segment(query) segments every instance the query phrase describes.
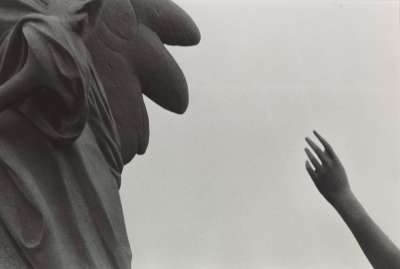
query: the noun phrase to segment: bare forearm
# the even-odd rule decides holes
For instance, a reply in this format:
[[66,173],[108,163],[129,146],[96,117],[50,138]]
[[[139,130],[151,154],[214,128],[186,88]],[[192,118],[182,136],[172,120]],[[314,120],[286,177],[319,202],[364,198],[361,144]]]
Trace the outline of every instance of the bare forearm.
[[355,237],[369,261],[375,269],[393,269],[400,268],[400,251],[376,224],[371,218],[353,193],[349,191],[334,203],[332,203],[334,207],[343,219]]
[[[330,202],[341,216],[350,229],[370,262],[375,269],[400,269],[400,251],[375,223],[368,214],[354,195],[351,190],[345,170],[338,157],[327,141],[316,132],[313,132],[324,146],[324,150],[320,148],[309,138],[305,139],[319,159],[316,159],[309,149],[305,149],[309,160],[306,163],[306,168],[315,185],[328,202]],[[312,169],[311,162],[315,169]]]

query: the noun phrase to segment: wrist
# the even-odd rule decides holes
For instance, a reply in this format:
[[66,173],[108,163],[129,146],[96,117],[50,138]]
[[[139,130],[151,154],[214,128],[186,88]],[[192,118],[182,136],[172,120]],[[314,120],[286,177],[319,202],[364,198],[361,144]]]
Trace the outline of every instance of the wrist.
[[348,225],[357,225],[361,223],[365,223],[366,219],[368,215],[362,205],[354,194],[351,190],[341,194],[332,204],[335,209],[343,219]]
[[345,208],[351,204],[358,200],[357,199],[354,194],[351,190],[350,188],[346,188],[346,189],[340,192],[331,198],[329,202],[330,202],[335,209],[340,210]]

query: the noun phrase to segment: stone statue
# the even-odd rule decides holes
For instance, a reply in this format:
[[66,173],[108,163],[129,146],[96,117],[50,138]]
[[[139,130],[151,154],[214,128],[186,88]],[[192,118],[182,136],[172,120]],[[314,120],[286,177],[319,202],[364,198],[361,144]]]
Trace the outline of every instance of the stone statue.
[[11,269],[76,269],[109,268],[124,269],[131,268],[131,251],[127,236],[119,194],[120,180],[123,167],[137,154],[143,154],[147,147],[149,135],[149,124],[142,93],[171,112],[184,113],[188,104],[187,84],[181,70],[163,45],[196,45],[200,39],[200,33],[191,18],[181,9],[169,0],[0,0],[0,9],[0,227],[0,268]]

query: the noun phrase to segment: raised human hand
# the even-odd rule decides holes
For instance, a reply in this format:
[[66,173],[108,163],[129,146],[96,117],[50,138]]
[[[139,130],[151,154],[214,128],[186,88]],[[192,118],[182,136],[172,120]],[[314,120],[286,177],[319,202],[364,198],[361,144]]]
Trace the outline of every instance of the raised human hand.
[[307,147],[305,150],[309,160],[306,161],[306,168],[309,174],[320,193],[325,197],[325,199],[333,205],[348,194],[351,193],[349,182],[344,168],[336,154],[328,142],[314,130],[315,135],[324,147],[324,149],[322,149],[313,142],[310,138],[306,137],[306,142],[313,151],[315,155]]

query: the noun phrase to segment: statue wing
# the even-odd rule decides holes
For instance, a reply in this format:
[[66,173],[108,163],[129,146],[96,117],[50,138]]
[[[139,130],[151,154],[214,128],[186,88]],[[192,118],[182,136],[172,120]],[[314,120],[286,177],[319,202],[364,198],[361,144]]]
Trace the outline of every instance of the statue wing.
[[136,66],[141,66],[138,70],[138,74],[141,80],[144,94],[161,106],[175,113],[183,113],[186,109],[188,105],[188,97],[186,81],[183,74],[178,65],[163,44],[183,46],[189,46],[198,44],[200,40],[200,33],[197,27],[189,15],[182,9],[170,0],[130,0],[136,12],[140,25],[137,32],[138,38],[138,44],[135,48],[135,52],[133,61]]
[[195,24],[188,14],[170,0],[115,0],[104,2],[104,6],[92,35],[87,40],[87,45],[93,57],[96,69],[99,73],[108,95],[115,119],[121,136],[124,160],[126,164],[136,153],[143,154],[147,148],[149,136],[149,128],[147,112],[143,99],[143,94],[162,107],[168,110],[179,114],[185,112],[188,105],[188,87],[182,71],[174,59],[163,44],[186,46],[197,44],[200,40],[200,32]]

